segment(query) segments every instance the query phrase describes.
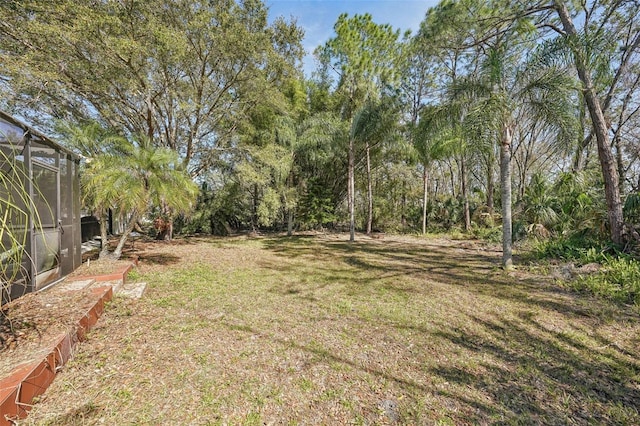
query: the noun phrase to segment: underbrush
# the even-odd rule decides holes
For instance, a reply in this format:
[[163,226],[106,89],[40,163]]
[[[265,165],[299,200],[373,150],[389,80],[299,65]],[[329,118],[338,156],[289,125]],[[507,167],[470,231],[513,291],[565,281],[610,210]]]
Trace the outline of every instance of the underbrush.
[[576,237],[553,240],[539,242],[534,249],[536,256],[543,259],[560,259],[575,262],[578,266],[596,262],[602,266],[600,270],[592,274],[580,275],[567,283],[568,287],[578,291],[587,291],[599,297],[622,303],[630,303],[640,306],[640,262],[635,258],[625,253],[616,250],[614,246],[598,240]]
[[500,226],[494,227],[488,227],[474,226],[471,231],[473,237],[482,240],[492,243],[500,243],[502,240],[502,229]]
[[589,291],[598,296],[623,303],[631,303],[640,306],[640,262],[627,256],[609,257],[601,263],[603,267],[600,271],[592,275],[580,276],[569,284],[572,288],[582,291]]
[[559,259],[569,261],[573,261],[579,264],[584,264],[596,262],[601,263],[607,259],[607,256],[618,254],[613,246],[598,240],[579,235],[575,235],[567,238],[551,239],[540,241],[534,246],[534,251],[537,257],[541,259]]
[[472,228],[468,231],[466,231],[461,227],[456,226],[448,228],[433,226],[429,226],[426,234],[416,233],[414,235],[419,237],[430,238],[447,238],[453,240],[467,240],[472,239],[481,240],[490,243],[500,243],[502,240],[502,230],[501,226],[491,227],[486,227],[472,224]]

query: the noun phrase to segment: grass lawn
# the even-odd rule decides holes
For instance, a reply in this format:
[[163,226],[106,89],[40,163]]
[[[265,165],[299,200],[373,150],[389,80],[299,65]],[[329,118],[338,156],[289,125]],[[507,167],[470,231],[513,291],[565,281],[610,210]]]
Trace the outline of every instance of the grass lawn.
[[500,251],[472,242],[387,236],[377,240],[362,236],[350,245],[343,234],[291,237],[194,238],[167,244],[140,244],[140,265],[133,277],[150,285],[142,300],[115,300],[24,424],[78,425],[177,424],[303,424],[307,425],[382,424],[640,424],[640,317],[637,310],[562,290],[549,279],[520,270],[509,274],[499,269]]

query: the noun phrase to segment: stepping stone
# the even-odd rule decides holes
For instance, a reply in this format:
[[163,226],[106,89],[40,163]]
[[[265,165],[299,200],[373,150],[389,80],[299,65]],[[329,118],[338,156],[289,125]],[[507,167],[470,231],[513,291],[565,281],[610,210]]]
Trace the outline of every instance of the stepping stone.
[[73,281],[71,282],[62,284],[57,288],[60,289],[70,291],[74,291],[81,290],[87,288],[95,282],[95,280],[93,279],[88,279],[86,280]]
[[131,298],[138,299],[142,297],[146,289],[147,283],[145,282],[140,282],[136,283],[127,283],[122,286],[116,295]]
[[117,280],[112,280],[96,282],[95,286],[111,286],[113,290],[114,294],[118,293],[122,287],[123,285],[123,281],[124,280],[121,279]]

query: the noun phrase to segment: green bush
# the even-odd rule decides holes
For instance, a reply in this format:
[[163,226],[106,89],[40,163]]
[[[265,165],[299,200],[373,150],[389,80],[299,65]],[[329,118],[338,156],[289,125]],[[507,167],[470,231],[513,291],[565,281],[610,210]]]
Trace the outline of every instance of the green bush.
[[596,262],[601,263],[611,258],[611,255],[618,253],[612,246],[601,241],[577,234],[569,237],[539,241],[534,245],[534,251],[537,257],[543,259],[560,259],[570,261],[574,261],[580,264]]
[[579,291],[588,291],[599,297],[623,303],[634,303],[640,306],[640,262],[627,254],[618,251],[613,246],[597,240],[574,235],[573,237],[542,241],[538,243],[534,250],[538,258],[551,258],[572,261],[580,265],[591,263],[598,263],[602,265],[602,269],[594,274],[579,276],[574,280],[568,283],[569,287]]
[[472,228],[472,233],[475,238],[486,241],[492,243],[500,243],[502,240],[502,229],[500,226],[488,227],[482,227],[476,226]]
[[595,274],[579,277],[569,285],[574,289],[584,291],[589,291],[598,296],[619,302],[640,305],[640,262],[628,257],[610,257],[602,263],[603,269]]

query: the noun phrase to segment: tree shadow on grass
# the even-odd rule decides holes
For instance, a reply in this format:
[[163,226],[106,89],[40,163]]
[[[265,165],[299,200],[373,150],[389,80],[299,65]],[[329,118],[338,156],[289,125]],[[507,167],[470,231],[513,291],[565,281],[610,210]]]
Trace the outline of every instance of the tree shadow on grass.
[[[273,342],[289,350],[296,350],[310,355],[309,364],[325,364],[331,366],[337,364],[345,365],[351,368],[365,373],[377,378],[394,383],[399,387],[408,392],[414,394],[425,394],[433,391],[426,386],[413,380],[404,378],[380,369],[365,365],[348,358],[338,355],[317,344],[302,344],[292,340],[278,338],[270,335],[269,339]],[[266,336],[263,332],[251,326],[234,324],[223,322],[221,324],[230,330],[245,332],[251,335],[255,335]],[[339,386],[340,382],[333,385]]]
[[[434,368],[430,371],[455,385],[445,394],[479,410],[477,416],[468,420],[481,423],[493,418],[497,423],[534,424],[636,424],[640,419],[637,409],[640,405],[640,364],[627,353],[610,346],[594,348],[565,333],[548,329],[532,318],[510,319],[499,316],[492,320],[471,316],[476,326],[474,330],[444,327],[432,335],[436,338],[446,340],[460,350],[467,351],[472,358],[488,359],[475,368],[464,368],[453,365],[443,365]],[[465,388],[470,388],[489,398],[472,398]]]
[[[460,288],[477,297],[478,304],[489,301],[496,306],[475,314],[471,306],[461,306],[455,322],[431,318],[428,325],[410,320],[403,323],[382,313],[372,320],[383,326],[429,335],[452,354],[451,361],[431,368],[428,373],[451,385],[445,389],[439,388],[436,394],[451,401],[450,417],[456,422],[478,424],[640,424],[640,364],[632,340],[622,347],[616,343],[614,335],[608,337],[598,331],[601,324],[638,324],[638,315],[628,308],[562,289],[548,279],[527,274],[510,274],[499,269],[499,254],[457,246],[450,247],[424,242],[347,243],[338,241],[316,241],[306,237],[292,240],[274,239],[265,241],[265,246],[277,254],[295,261],[284,265],[292,273],[306,263],[314,261],[314,273],[326,282],[340,283],[350,279],[365,293],[383,287],[415,297],[428,297],[430,282],[437,282],[439,289],[450,287],[452,296]],[[345,363],[374,375],[397,382],[400,386],[422,392],[433,391],[418,383],[409,383],[392,373],[369,369],[318,348],[298,345],[299,349],[316,353],[334,361]],[[393,279],[401,280],[403,276],[424,278],[425,286],[397,285]],[[559,327],[544,321],[546,315],[558,315],[563,319]],[[305,293],[304,288],[288,295],[295,297]],[[499,307],[507,307],[509,312],[501,313]],[[380,278],[393,278],[382,282]],[[464,353],[470,358],[467,364]]]
[[[352,242],[328,240],[311,236],[289,237],[272,237],[264,240],[265,247],[277,255],[302,262],[308,259],[316,264],[315,272],[326,281],[338,283],[350,280],[354,286],[362,286],[362,291],[366,292],[371,284],[381,278],[402,280],[403,277],[411,276],[424,278],[426,286],[416,291],[428,291],[426,283],[431,282],[462,288],[476,295],[512,302],[517,302],[568,315],[586,317],[599,321],[619,317],[638,318],[626,309],[620,309],[609,302],[579,294],[559,287],[549,277],[529,274],[514,275],[500,269],[500,252],[486,252],[481,248],[469,249],[464,242],[450,241],[448,246],[427,240],[405,241],[381,240],[363,240]],[[264,265],[294,272],[298,265],[292,264]],[[411,292],[410,286],[398,286],[400,292]],[[354,269],[345,270],[341,264]],[[354,270],[360,271],[361,275],[353,274]]]
[[[493,254],[484,255],[479,253],[470,256],[463,252],[452,255],[452,250],[463,250],[458,242],[451,242],[453,248],[444,248],[440,245],[429,244],[428,240],[418,243],[402,242],[386,240],[360,241],[352,242],[325,240],[306,236],[302,237],[286,237],[265,239],[264,244],[268,250],[291,259],[298,259],[308,257],[314,260],[331,262],[342,261],[354,267],[364,270],[378,269],[390,272],[400,272],[405,274],[431,272],[441,270],[450,272],[442,276],[453,279],[464,277],[476,277],[477,271],[465,271],[460,266],[465,266],[472,261],[476,263],[477,268],[486,273],[493,271],[499,264],[499,257]],[[459,268],[462,272],[454,273]]]
[[[471,316],[467,319],[477,324],[474,329],[453,327],[449,324],[441,324],[438,331],[422,331],[431,336],[429,340],[446,342],[452,355],[448,362],[429,368],[423,377],[418,381],[402,377],[402,372],[368,365],[335,353],[319,344],[305,344],[272,336],[267,337],[278,345],[311,354],[311,363],[331,365],[338,363],[394,384],[404,391],[409,401],[427,394],[437,395],[442,406],[436,410],[458,424],[636,424],[640,419],[637,409],[640,403],[639,363],[614,347],[595,349],[567,335],[544,327],[532,318],[511,319],[499,316],[491,320]],[[265,337],[269,334],[248,325],[240,326],[223,322],[224,326],[232,330]],[[418,354],[416,361],[428,362],[426,354]],[[446,383],[439,386],[434,383]]]
[[162,265],[166,266],[171,265],[177,264],[180,262],[181,258],[177,256],[169,254],[153,254],[141,253],[139,256],[139,260],[147,264]]

